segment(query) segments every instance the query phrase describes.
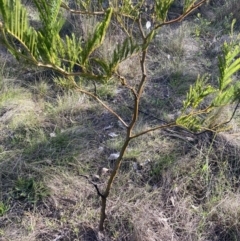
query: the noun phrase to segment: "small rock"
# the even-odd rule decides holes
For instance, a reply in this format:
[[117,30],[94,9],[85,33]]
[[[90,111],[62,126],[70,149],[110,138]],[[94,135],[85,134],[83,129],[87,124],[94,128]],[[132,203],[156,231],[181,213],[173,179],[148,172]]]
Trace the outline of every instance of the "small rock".
[[52,163],[52,160],[48,159],[43,160],[49,165],[53,164]]
[[109,174],[110,170],[109,169],[104,167],[100,167],[97,174],[100,176],[104,176],[108,174]]
[[110,132],[108,135],[111,137],[117,137],[119,135],[113,132]]
[[110,157],[109,155],[108,160],[115,160],[119,157],[120,153],[118,152],[119,153],[114,153],[110,154]]
[[104,147],[101,146],[97,149],[101,152],[105,151],[104,150]]
[[138,171],[141,170],[143,166],[137,162],[134,162],[133,165],[133,169],[134,171]]
[[151,25],[151,23],[152,22],[148,21],[146,23],[146,29],[150,29]]
[[118,122],[117,123],[120,128],[125,129],[125,127],[122,122],[118,120]]
[[54,133],[50,133],[50,136],[51,138],[56,137],[56,133],[52,132]]
[[100,180],[100,179],[99,175],[96,175],[96,174],[92,176],[92,181],[95,182],[99,182]]
[[109,125],[109,126],[102,128],[105,130],[107,130],[113,128],[113,125]]

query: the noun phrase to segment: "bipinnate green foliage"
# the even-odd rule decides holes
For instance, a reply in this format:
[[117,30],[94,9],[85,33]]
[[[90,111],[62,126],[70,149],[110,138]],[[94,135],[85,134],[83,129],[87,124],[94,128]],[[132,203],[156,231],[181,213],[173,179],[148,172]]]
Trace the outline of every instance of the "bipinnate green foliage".
[[88,40],[84,49],[81,54],[82,56],[82,65],[84,66],[89,58],[89,57],[96,48],[100,47],[100,46],[103,42],[104,41],[108,26],[109,26],[113,9],[112,8],[108,8],[110,9],[106,10],[106,14],[105,18],[101,23],[97,25],[92,37],[89,39]]
[[140,48],[135,42],[134,44],[132,38],[126,38],[122,44],[118,44],[116,48],[113,53],[111,61],[109,64],[110,70],[113,72],[115,72],[116,68],[118,65],[120,63],[125,60],[130,56],[131,56],[135,53],[137,53],[140,49]]
[[[104,81],[111,78],[116,71],[119,64],[123,61],[137,52],[144,51],[147,49],[155,34],[155,28],[153,25],[147,36],[145,36],[143,23],[147,20],[141,18],[144,4],[144,0],[133,4],[130,0],[123,0],[120,5],[118,1],[109,2],[109,7],[103,9],[101,0],[93,6],[93,1],[76,1],[79,6],[80,10],[78,14],[87,14],[91,17],[96,14],[99,16],[98,21],[92,33],[88,36],[84,36],[84,44],[81,36],[77,37],[73,32],[69,37],[61,38],[59,33],[63,26],[64,22],[63,11],[72,11],[67,5],[60,0],[35,0],[33,1],[38,11],[41,27],[31,27],[25,6],[22,5],[20,0],[0,0],[0,12],[2,21],[1,28],[1,42],[6,45],[10,52],[18,59],[24,60],[29,63],[42,67],[53,69],[65,76],[79,76],[88,79]],[[112,60],[96,57],[95,53],[102,45],[108,32],[109,26],[113,18],[113,15],[125,33],[124,40],[121,44],[116,45],[115,51],[112,54]],[[154,8],[155,12],[150,16],[158,27],[165,23],[168,11],[173,1],[171,0],[159,0],[154,2]],[[132,34],[133,29],[138,27],[142,37],[139,42],[139,37]],[[190,9],[197,1],[186,1],[185,8]],[[76,66],[79,71],[76,73]]]
[[103,42],[108,27],[110,23],[112,12],[111,8],[107,9],[105,13],[105,17],[102,22],[98,23],[93,33],[86,42],[84,47],[82,43],[73,33],[71,36],[66,36],[65,40],[60,37],[59,33],[64,23],[64,20],[61,16],[61,0],[44,1],[46,0],[34,1],[38,10],[42,27],[39,29],[35,29],[30,26],[26,11],[26,10],[19,0],[11,1],[5,0],[1,0],[0,4],[1,4],[0,10],[2,18],[1,32],[2,34],[1,42],[6,45],[12,54],[18,59],[25,60],[36,65],[54,69],[65,75],[72,75],[74,66],[79,66],[82,70],[81,74],[85,77],[91,77],[95,79],[96,77],[93,72],[92,66],[89,63],[92,54]]
[[182,125],[195,131],[200,131],[206,129],[211,129],[216,130],[228,121],[224,119],[222,123],[215,123],[215,126],[211,126],[214,119],[214,112],[217,108],[221,108],[225,106],[233,103],[240,100],[240,84],[239,80],[233,80],[233,76],[236,72],[240,70],[240,44],[236,44],[232,43],[229,44],[225,43],[223,47],[222,56],[219,56],[219,71],[218,86],[216,87],[210,84],[209,85],[208,76],[199,77],[193,86],[190,87],[186,100],[184,101],[183,114],[177,120],[177,124]]
[[183,11],[186,12],[190,9],[191,9],[191,8],[195,3],[197,1],[193,0],[185,0],[184,2],[184,6]]
[[[118,6],[114,6],[119,8],[119,12],[120,16],[121,14],[131,17],[132,19],[136,19],[138,17],[140,8],[143,4],[143,1],[139,1],[137,4],[133,4],[131,0],[125,0],[127,1],[122,1],[122,4],[119,6]],[[116,5],[119,3],[116,0]]]
[[240,63],[239,52],[240,54],[240,45],[234,45],[225,43],[223,49],[223,57],[220,56],[219,59],[219,70],[220,74],[219,81],[219,90],[224,91],[227,87],[232,81],[232,75],[236,73],[239,69]]
[[173,2],[173,0],[162,1],[160,0],[156,0],[155,5],[155,10],[156,16],[158,20],[164,22],[166,19],[168,11],[171,6]]
[[64,18],[58,13],[60,12],[61,0],[48,0],[50,1],[38,0],[40,1],[35,1],[36,6],[38,10],[40,19],[42,24],[42,32],[41,29],[42,35],[44,30],[44,35],[46,32],[48,36],[48,40],[49,48],[53,43],[53,41],[56,33],[58,33],[61,29],[65,21]]
[[31,53],[34,57],[36,53],[36,43],[37,45],[36,38],[37,34],[34,29],[30,27],[29,22],[27,18],[26,9],[22,7],[20,1],[12,1],[0,0],[0,6],[1,6],[0,10],[3,22],[1,22],[1,42],[6,45],[9,51],[17,58],[21,57],[21,53],[19,53],[17,44],[13,41],[16,40],[22,42],[22,51],[24,51],[23,57],[28,59],[28,53]]

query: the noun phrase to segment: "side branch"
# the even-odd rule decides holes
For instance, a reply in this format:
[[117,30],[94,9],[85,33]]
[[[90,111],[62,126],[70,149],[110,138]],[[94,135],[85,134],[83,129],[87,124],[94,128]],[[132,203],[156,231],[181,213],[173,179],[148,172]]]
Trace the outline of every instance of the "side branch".
[[[134,92],[134,103],[133,114],[131,122],[129,125],[129,137],[131,137],[131,132],[135,125],[138,118],[139,110],[139,103],[144,87],[144,85],[147,79],[145,63],[147,53],[147,49],[146,49],[142,52],[142,56],[140,62],[142,72],[142,76],[141,80],[139,84],[139,86],[136,92]],[[145,40],[146,42],[146,39]]]
[[97,184],[96,184],[90,180],[88,176],[79,174],[81,176],[86,178],[90,184],[92,184],[96,189],[97,193],[100,197],[104,198],[104,195],[100,192],[98,187]]
[[207,0],[203,0],[198,3],[194,5],[187,11],[181,15],[177,18],[166,22],[161,23],[154,27],[154,31],[155,30],[165,25],[169,25],[177,22],[181,22],[185,17],[195,10],[206,2],[207,2]]
[[61,7],[65,9],[71,13],[74,14],[90,15],[103,15],[106,13],[103,11],[93,12],[87,11],[75,10],[68,7],[67,4],[63,3],[61,3]]
[[231,121],[235,115],[236,112],[239,106],[240,102],[240,100],[238,100],[238,102],[234,109],[233,113],[232,114],[232,115],[229,120],[222,124],[228,124],[230,121],[231,123]]
[[92,93],[88,91],[82,89],[74,82],[73,81],[74,87],[75,85],[76,90],[89,96],[96,100],[98,102],[106,109],[112,114],[127,128],[128,126],[126,122],[112,109],[102,101],[102,100]]
[[138,95],[135,89],[127,83],[126,79],[117,72],[118,73],[116,73],[118,78],[120,79],[121,85],[125,87],[131,91],[135,99],[137,99]]
[[143,28],[140,16],[138,19],[138,24],[142,39],[145,39],[146,38]]
[[[146,83],[147,77],[145,62],[147,54],[147,49],[145,49],[142,53],[142,57],[140,61],[141,68],[142,74],[142,79],[139,85],[138,91],[137,92],[140,99],[141,96],[143,91],[144,85],[145,81]],[[144,41],[146,41],[147,38],[146,37]]]
[[235,115],[240,103],[240,101],[239,99],[235,107],[233,112],[232,113],[231,117],[229,118],[230,119],[225,122],[218,124],[214,126],[214,127],[216,131],[216,128],[220,127],[229,123],[230,123]]
[[163,129],[177,126],[178,125],[174,122],[173,122],[163,125],[157,126],[141,132],[131,136],[130,138],[133,139],[138,137],[147,133],[152,132],[159,129]]

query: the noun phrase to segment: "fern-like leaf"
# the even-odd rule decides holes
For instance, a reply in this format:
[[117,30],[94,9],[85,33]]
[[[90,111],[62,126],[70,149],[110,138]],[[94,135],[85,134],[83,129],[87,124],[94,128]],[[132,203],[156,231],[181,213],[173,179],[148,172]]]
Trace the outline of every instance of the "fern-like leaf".
[[219,60],[219,70],[220,74],[219,81],[219,90],[224,90],[231,82],[231,76],[237,72],[240,68],[240,58],[238,57],[237,57],[240,53],[240,45],[238,45],[232,46],[232,44],[228,45],[230,44],[225,43],[223,47],[223,54],[222,58],[220,55]]
[[30,59],[35,62],[38,54],[37,47],[37,33],[30,25],[26,13],[26,9],[21,5],[20,1],[0,0],[0,13],[2,18],[3,24],[1,29],[2,35],[1,42],[6,45],[10,52],[17,58],[20,56],[26,59]]
[[184,3],[183,11],[184,13],[188,11],[197,1],[195,0],[185,0]]
[[164,22],[166,19],[168,11],[171,6],[173,2],[173,0],[156,0],[155,3],[155,10],[156,16],[158,21],[160,21]]
[[187,97],[185,101],[183,102],[184,104],[184,110],[185,110],[189,107],[190,107],[195,109],[199,107],[199,106],[207,96],[216,92],[216,89],[209,84],[207,83],[208,79],[207,76],[202,76],[204,77],[198,77],[198,78],[194,85],[191,85],[188,94],[187,92]]
[[117,47],[114,51],[111,62],[109,64],[110,72],[115,72],[116,69],[119,63],[127,59],[127,58],[140,50],[139,46],[133,42],[132,38],[126,38],[122,44],[117,45]]
[[176,120],[176,124],[180,126],[182,126],[192,131],[196,132],[200,130],[201,130],[203,121],[200,117],[201,116],[189,115],[185,115],[181,116]]
[[99,47],[102,43],[105,37],[108,26],[109,26],[113,10],[114,9],[110,8],[106,11],[106,15],[105,18],[102,22],[98,24],[94,32],[92,37],[86,41],[86,45],[83,50],[82,55],[82,62],[81,64],[85,66],[87,61],[89,57],[95,49]]

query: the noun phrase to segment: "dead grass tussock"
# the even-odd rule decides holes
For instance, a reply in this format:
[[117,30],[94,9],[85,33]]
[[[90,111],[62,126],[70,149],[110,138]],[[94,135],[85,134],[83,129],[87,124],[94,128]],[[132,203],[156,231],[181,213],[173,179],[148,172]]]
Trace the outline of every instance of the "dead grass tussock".
[[1,82],[1,96],[0,101],[1,111],[0,122],[3,128],[7,125],[9,129],[15,130],[22,127],[29,128],[34,128],[44,121],[44,117],[42,113],[41,105],[40,105],[32,99],[32,96],[30,91],[20,86],[17,83],[13,85],[14,84],[6,79]]
[[[26,206],[25,202],[19,202],[15,208],[12,207],[10,211],[2,222],[4,229],[3,237],[6,237],[10,240],[16,240],[16,236],[20,240],[49,240],[47,239],[40,239],[40,237],[49,237],[51,241],[55,235],[62,235],[63,238],[70,238],[66,240],[72,240],[73,237],[79,237],[78,231],[79,227],[90,226],[95,223],[99,212],[99,200],[94,188],[83,177],[73,174],[73,170],[69,171],[62,168],[57,171],[57,168],[45,167],[44,176],[44,181],[50,190],[51,194],[48,198],[46,198],[33,209]],[[10,233],[11,227],[16,231]],[[84,223],[84,226],[79,225],[79,223]],[[26,172],[26,170],[21,170],[22,172]],[[17,174],[21,175],[19,170]],[[95,212],[93,208],[93,207],[95,207]],[[17,217],[19,221],[16,220]]]
[[[132,143],[125,161],[128,165],[127,169],[123,169],[115,181],[109,202],[108,215],[106,226],[107,233],[104,240],[180,240],[206,240],[207,235],[206,224],[203,213],[211,210],[211,203],[205,204],[206,210],[199,199],[206,195],[206,190],[210,187],[202,168],[206,161],[204,151],[200,153],[194,150],[186,156],[181,157],[182,147],[177,145],[178,142],[161,136],[159,131],[139,139]],[[100,163],[105,167],[110,165],[106,159],[111,150],[104,146],[104,151],[98,148],[97,142],[89,129],[76,127],[65,130],[65,139],[69,135],[73,144],[73,148],[80,144],[79,154],[65,162],[63,157],[62,162],[56,162],[47,155],[44,159],[24,165],[18,172],[26,173],[28,166],[28,173],[31,169],[38,175],[44,175],[44,181],[51,190],[50,196],[40,205],[35,209],[35,213],[23,212],[22,220],[17,229],[21,230],[21,239],[32,240],[53,240],[60,237],[70,240],[74,238],[87,240],[86,235],[99,238],[96,229],[99,211],[99,199],[93,186],[77,174],[91,173],[96,174]],[[136,161],[140,163],[146,159],[151,158],[152,163],[165,162],[161,158],[174,151],[177,157],[171,165],[161,166],[159,171],[155,172],[156,178],[151,177],[151,170],[154,170],[160,166],[151,165],[135,171],[132,164]],[[14,240],[14,232],[11,237],[7,230],[15,225],[13,219],[11,224],[6,224],[6,232],[4,236]],[[106,177],[102,176],[98,184],[100,188],[105,185]],[[136,160],[131,159],[131,153],[135,153]],[[73,136],[77,137],[76,142],[72,140]],[[25,210],[20,205],[18,210]],[[144,121],[142,126],[137,126],[140,130],[144,125]],[[89,134],[94,138],[90,141]],[[118,141],[110,138],[111,142]],[[98,127],[103,125],[98,122]],[[223,196],[218,196],[219,201]],[[200,223],[203,229],[199,227]]]
[[[227,20],[227,18],[233,19],[234,17],[239,23],[239,13],[238,15],[239,9],[239,5],[237,0],[233,0],[229,1],[230,0],[225,0],[220,3],[222,1],[219,1],[219,6],[217,9],[216,13],[216,20],[220,21],[223,20]],[[240,24],[238,23],[237,23],[238,25]]]
[[[164,26],[161,30],[157,35],[152,47],[154,53],[151,57],[149,64],[150,70],[152,65],[156,64],[156,61],[158,61],[158,68],[153,68],[155,76],[159,71],[162,75],[164,72],[170,74],[173,72],[179,71],[183,73],[184,76],[189,75],[191,69],[191,75],[201,73],[205,70],[200,65],[196,65],[194,60],[197,58],[199,64],[199,60],[204,61],[204,57],[203,55],[204,49],[200,42],[193,38],[192,33],[192,26],[185,20],[179,27],[175,28],[171,26]],[[158,58],[157,59],[153,62],[154,58]]]
[[[111,199],[109,203],[108,216],[106,223],[106,229],[111,236],[112,236],[113,240],[147,240],[145,235],[150,236],[150,230],[148,231],[146,230],[150,228],[151,223],[153,219],[149,213],[155,206],[153,203],[156,201],[156,197],[158,196],[157,192],[153,193],[146,192],[145,187],[139,187],[135,186],[134,182],[129,182],[128,177],[121,174],[117,181],[117,187],[112,191],[111,195]],[[151,230],[156,236],[158,231],[156,226],[156,230]],[[125,188],[118,189],[119,182]],[[151,205],[151,210],[149,209]],[[157,211],[156,216],[157,218]]]
[[140,61],[139,55],[138,57],[137,55],[132,57],[124,61],[120,64],[118,70],[120,75],[125,77],[128,81],[131,80],[129,84],[137,85],[139,83],[141,76]]
[[[49,111],[50,109],[53,115],[57,115],[66,113],[66,115],[69,111],[71,113],[75,111],[75,112],[81,110],[79,109],[84,109],[84,105],[86,107],[88,102],[84,95],[79,94],[70,90],[71,91],[67,91],[61,95],[58,95],[54,101],[50,103],[49,104]],[[74,102],[74,106],[73,104]],[[52,103],[52,107],[51,105]],[[51,106],[51,110],[50,108]]]
[[13,103],[10,105],[8,104],[5,110],[5,114],[1,116],[0,121],[5,124],[10,126],[8,127],[15,129],[16,129],[23,126],[27,127],[27,126],[31,128],[39,124],[43,119],[40,113],[41,111],[42,110],[37,110],[38,108],[36,104],[32,101],[28,99],[29,100],[18,100],[17,102]]
[[161,206],[163,205],[159,201],[159,194],[154,195],[149,195],[149,197],[144,199],[144,201],[140,201],[135,205],[137,210],[135,211],[135,215],[133,216],[134,228],[134,236],[135,240],[143,241],[145,240],[154,241],[177,240],[173,228],[173,224],[171,218],[167,218],[165,211]]
[[212,207],[207,216],[207,220],[206,225],[209,231],[207,236],[213,240],[225,240],[223,241],[232,240],[238,240],[238,238],[240,234],[239,229],[240,231],[239,206],[239,193],[233,193],[229,192],[222,197],[222,199],[216,202],[212,203]]
[[[131,223],[126,226],[131,228],[131,237],[125,239],[120,235],[117,240],[186,240],[197,240],[198,234],[197,228],[202,216],[198,214],[202,211],[194,206],[194,201],[191,196],[178,190],[172,186],[172,181],[170,186],[165,182],[161,182],[160,186],[147,189],[146,184],[141,187],[136,180],[129,178],[127,174],[125,177],[122,173],[117,179],[116,187],[114,189],[111,196],[111,200],[109,206],[109,217],[108,221],[111,228],[115,224],[114,230],[119,230],[118,225],[120,225],[123,230],[127,228],[122,223],[118,224],[119,216],[122,216],[121,221],[126,219]],[[164,181],[170,173],[162,172]],[[125,187],[120,189],[119,185]],[[132,215],[126,217],[127,213]]]
[[[89,225],[96,222],[96,219],[98,215],[99,200],[94,188],[85,178],[78,175],[74,174],[69,171],[60,171],[59,174],[54,172],[53,176],[48,179],[49,186],[53,193],[55,193],[51,197],[54,202],[55,209],[59,209],[60,219],[69,223],[75,224],[85,222],[89,223]],[[68,220],[70,215],[72,220]],[[69,208],[64,209],[66,205]]]

